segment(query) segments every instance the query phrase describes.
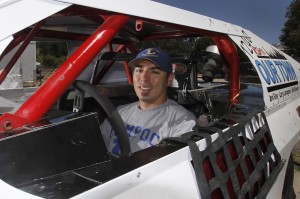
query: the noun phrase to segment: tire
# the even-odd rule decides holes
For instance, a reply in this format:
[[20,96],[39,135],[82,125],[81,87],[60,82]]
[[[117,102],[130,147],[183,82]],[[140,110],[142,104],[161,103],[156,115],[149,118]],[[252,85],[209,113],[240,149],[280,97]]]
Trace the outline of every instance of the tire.
[[286,172],[285,177],[283,190],[282,195],[282,199],[295,199],[296,197],[294,190],[293,184],[294,180],[294,165],[292,153],[289,158]]

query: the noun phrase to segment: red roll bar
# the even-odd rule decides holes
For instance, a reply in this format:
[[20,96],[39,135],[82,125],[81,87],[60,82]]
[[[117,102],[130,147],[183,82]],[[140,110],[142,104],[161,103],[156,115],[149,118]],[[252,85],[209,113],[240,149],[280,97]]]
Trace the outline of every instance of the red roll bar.
[[47,81],[22,105],[14,114],[6,113],[0,117],[0,132],[9,130],[23,126],[23,125],[31,123],[39,119],[44,115],[84,69],[115,35],[129,20],[129,16],[119,15],[113,15],[108,18],[105,21],[73,54],[69,57]]
[[233,104],[234,104],[238,103],[238,99],[240,90],[240,85],[239,70],[240,72],[239,57],[236,48],[232,42],[229,38],[230,37],[223,36],[221,37],[213,37],[213,39],[219,50],[225,58],[227,62],[230,66],[230,76],[229,87],[230,85],[229,94],[229,100],[230,104],[228,110],[230,110]]

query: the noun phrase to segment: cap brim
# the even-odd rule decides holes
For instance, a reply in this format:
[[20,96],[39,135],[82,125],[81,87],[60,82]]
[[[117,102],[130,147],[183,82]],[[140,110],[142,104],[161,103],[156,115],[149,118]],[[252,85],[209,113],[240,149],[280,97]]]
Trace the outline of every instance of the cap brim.
[[132,68],[135,67],[136,67],[137,62],[145,60],[149,61],[156,65],[159,69],[165,71],[164,69],[163,69],[156,63],[152,60],[147,58],[136,58],[132,60],[128,63],[128,66]]

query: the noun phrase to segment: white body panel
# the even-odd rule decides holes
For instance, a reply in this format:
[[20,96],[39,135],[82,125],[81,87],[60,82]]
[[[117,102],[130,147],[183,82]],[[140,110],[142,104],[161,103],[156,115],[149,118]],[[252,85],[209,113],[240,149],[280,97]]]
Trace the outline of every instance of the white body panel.
[[12,36],[8,36],[10,37],[4,38],[4,39],[0,41],[0,53],[2,53],[5,49],[8,44],[12,41],[13,37]]
[[[0,17],[2,19],[7,19],[5,20],[1,20],[0,23],[1,30],[0,31],[0,41],[21,30],[36,23],[45,18],[69,6],[69,4],[56,1],[46,0],[7,0],[0,3],[0,10],[1,8]],[[33,8],[35,13],[33,15]],[[35,10],[34,8],[39,8]]]
[[265,108],[268,109],[285,101],[295,96],[299,96],[300,91],[299,90],[300,68],[300,64],[298,63],[287,55],[266,42],[255,35],[249,31],[241,29],[241,32],[245,35],[240,37],[229,35],[233,40],[245,53],[249,58],[256,70],[260,78],[263,88],[264,94]]
[[[201,15],[191,12],[159,3],[153,1],[145,0],[125,0],[127,1],[119,0],[110,1],[102,0],[64,0],[61,2],[73,3],[90,7],[99,8],[99,9],[108,10],[115,12],[120,13],[151,19],[163,21],[185,26],[192,27],[218,32],[223,32],[227,34],[238,35],[242,35],[238,30],[240,27],[233,24],[229,23],[209,17]],[[152,12],[159,10],[159,12]]]
[[1,180],[0,181],[0,198],[5,198],[22,199],[40,199],[40,197],[35,196],[31,194],[29,194],[13,187],[9,185]]
[[[125,198],[175,198],[179,199],[182,198],[200,198],[199,193],[191,162],[188,146],[183,149],[175,152],[165,157],[130,172],[126,174],[86,192],[74,197],[74,199],[93,198],[109,199],[110,198],[118,199]],[[205,146],[204,139],[201,143]]]
[[[257,72],[260,78],[262,86],[266,111],[265,112],[275,145],[280,153],[282,159],[288,161],[293,146],[299,141],[300,129],[300,119],[296,109],[300,105],[299,90],[300,68],[300,64],[289,56],[282,52],[280,52],[273,46],[264,41],[248,30],[240,29],[244,36],[235,36],[229,35],[234,42],[241,48],[251,61]],[[287,163],[285,165],[269,193],[267,198],[278,198],[279,194],[281,197]]]
[[[1,54],[4,49],[5,49],[9,42],[12,38],[11,36],[15,33],[42,20],[43,19],[69,6],[69,4],[48,0],[5,0],[0,2],[0,11],[1,9],[0,16],[0,28],[1,26],[0,33],[0,50]],[[35,13],[33,15],[33,8]],[[34,8],[39,8],[35,10]]]
[[[4,1],[4,3],[0,3],[0,19],[9,19],[9,22],[5,20],[0,20],[0,53],[5,49],[14,33],[27,27],[69,6],[73,3],[129,15],[142,17],[190,27],[228,34],[235,43],[242,48],[248,56],[258,72],[262,85],[264,93],[264,99],[266,107],[266,115],[275,144],[283,159],[288,159],[293,145],[299,140],[300,126],[300,118],[295,109],[300,106],[299,90],[300,68],[299,64],[284,53],[279,54],[284,57],[284,63],[287,69],[279,66],[283,59],[271,59],[267,57],[261,58],[267,52],[271,52],[276,49],[250,32],[238,26],[208,17],[197,14],[150,1],[140,0],[130,0],[126,1],[120,0],[109,1],[105,0],[66,0],[62,1],[40,0],[21,0],[19,1]],[[186,147],[169,155],[96,187],[90,190],[78,195],[72,198],[114,198],[118,199],[123,198],[200,198],[192,166],[190,162],[191,160],[189,149]],[[7,193],[14,198],[39,198],[32,195],[25,194],[20,196],[23,192],[8,185],[0,180],[0,198],[7,198]],[[278,198],[282,193],[282,188],[286,165],[282,170],[269,193],[267,198]],[[252,47],[256,47],[256,53],[252,53],[252,49],[248,50],[248,46],[243,46],[250,39],[252,42]],[[206,145],[205,140],[200,140],[199,144],[203,149]],[[261,62],[270,64],[265,69],[262,65]],[[288,69],[293,69],[294,72],[287,73]],[[31,8],[39,8],[34,10],[34,15]]]

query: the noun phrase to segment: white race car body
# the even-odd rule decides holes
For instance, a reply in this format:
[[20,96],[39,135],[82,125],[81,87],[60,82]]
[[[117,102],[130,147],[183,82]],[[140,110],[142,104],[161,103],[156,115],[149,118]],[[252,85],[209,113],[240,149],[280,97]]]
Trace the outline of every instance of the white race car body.
[[[263,40],[250,31],[238,26],[205,16],[151,1],[141,0],[114,1],[96,0],[2,0],[0,4],[0,62],[10,50],[20,42],[27,43],[31,40],[42,41],[59,40],[69,44],[69,57],[49,79],[23,104],[16,106],[13,112],[4,112],[0,117],[0,163],[0,198],[143,198],[205,198],[218,187],[219,191],[210,196],[216,199],[219,193],[225,197],[252,197],[281,198],[283,190],[288,162],[292,149],[299,139],[300,131],[300,93],[299,88],[300,64],[288,55]],[[56,142],[52,135],[54,131],[69,132],[68,127],[80,128],[80,121],[85,118],[93,123],[89,117],[94,118],[94,114],[85,114],[57,122],[51,116],[48,123],[41,122],[51,108],[78,76],[88,71],[88,66],[94,66],[96,55],[109,49],[115,53],[129,51],[135,54],[138,50],[132,47],[138,40],[156,40],[181,37],[193,37],[211,36],[229,65],[230,71],[229,84],[199,84],[178,90],[178,99],[185,98],[186,91],[192,95],[211,94],[214,110],[214,101],[227,107],[223,114],[213,119],[216,123],[225,118],[228,125],[215,131],[195,140],[191,137],[166,141],[159,145],[113,160],[108,156],[102,141],[97,144],[92,142],[95,137],[88,139],[95,147],[88,146],[85,153],[78,155],[69,148],[62,145],[56,146],[60,151],[52,152]],[[230,164],[226,158],[226,172],[221,168],[214,168],[213,182],[207,182],[208,194],[202,192],[199,178],[202,174],[195,166],[197,153],[206,158],[197,161],[204,162],[226,146],[231,146],[233,139],[235,144],[238,139],[244,139],[239,152],[236,145],[234,147],[241,159],[232,160]],[[258,75],[254,84],[240,84],[239,60],[236,49],[244,53],[252,64],[252,68]],[[266,132],[265,145],[270,147],[271,153],[256,151],[253,157],[248,153],[251,147],[265,148],[255,141],[256,133],[261,129]],[[230,110],[240,106],[243,110],[246,106],[255,109],[250,117],[246,112],[247,117],[238,119],[233,123],[229,122]],[[230,185],[222,184],[216,182],[228,179],[240,181],[239,186]],[[201,148],[192,156],[190,140]],[[114,96],[105,87],[97,88],[100,93]],[[255,167],[251,169],[247,157],[256,159]],[[0,79],[10,67],[1,65]],[[243,170],[243,177],[233,177],[235,170]],[[239,133],[232,133],[239,123]],[[96,151],[89,158],[85,159],[92,150]],[[96,127],[94,136],[101,136]],[[54,158],[52,162],[48,162],[47,156]],[[224,133],[223,142],[218,140],[222,137],[220,132]],[[230,134],[241,138],[228,138]],[[105,154],[100,159],[97,152]],[[128,74],[119,78],[131,78]],[[210,164],[219,164],[219,159]],[[64,125],[63,129],[59,131],[59,125]],[[119,44],[120,50],[113,49]],[[210,152],[200,153],[209,148]],[[49,144],[42,145],[49,139]],[[68,33],[74,34],[68,38]],[[250,171],[245,173],[244,168]],[[263,176],[263,180],[257,176]]]

